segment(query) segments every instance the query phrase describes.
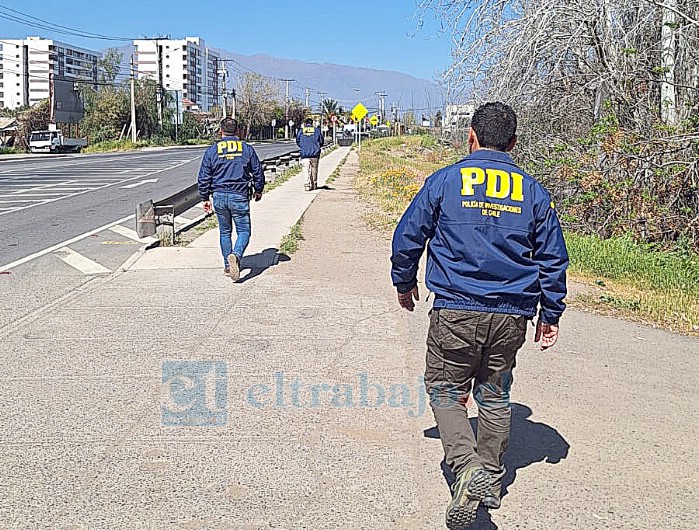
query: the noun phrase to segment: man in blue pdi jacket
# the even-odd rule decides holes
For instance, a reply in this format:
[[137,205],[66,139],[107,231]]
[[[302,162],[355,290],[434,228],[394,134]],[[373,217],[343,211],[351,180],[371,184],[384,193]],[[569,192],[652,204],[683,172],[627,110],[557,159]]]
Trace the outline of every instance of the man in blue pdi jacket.
[[[240,261],[249,242],[251,233],[250,212],[250,197],[257,201],[261,200],[265,182],[264,173],[257,154],[250,145],[240,140],[237,135],[238,125],[236,119],[226,118],[221,123],[221,140],[213,144],[204,154],[198,177],[198,188],[205,212],[209,213],[212,209],[211,195],[213,195],[213,207],[218,218],[220,237],[220,245],[224,262],[224,273],[234,281],[240,278]],[[234,247],[232,243],[232,227],[234,223],[237,237]]]
[[[515,146],[517,118],[512,108],[501,103],[487,103],[473,114],[468,140],[471,154],[460,162],[431,174],[401,219],[393,236],[392,280],[397,289],[400,306],[412,312],[415,300],[419,300],[417,281],[418,262],[429,240],[425,284],[435,295],[428,334],[425,381],[448,464],[457,477],[446,517],[449,529],[467,528],[475,519],[479,503],[492,510],[500,506],[501,482],[505,473],[503,458],[510,437],[510,390],[516,353],[525,341],[527,321],[535,317],[537,305],[541,304],[535,339],[544,350],[555,345],[558,335],[558,322],[565,308],[567,251],[553,202],[541,184],[516,166],[507,152]],[[479,409],[477,443],[468,420],[467,400],[474,380],[473,397]]]
[[296,142],[300,149],[300,155],[306,180],[305,179],[304,190],[309,191],[317,189],[317,179],[320,155],[324,142],[323,135],[319,128],[313,126],[313,118],[307,118],[302,127],[297,133],[296,138]]

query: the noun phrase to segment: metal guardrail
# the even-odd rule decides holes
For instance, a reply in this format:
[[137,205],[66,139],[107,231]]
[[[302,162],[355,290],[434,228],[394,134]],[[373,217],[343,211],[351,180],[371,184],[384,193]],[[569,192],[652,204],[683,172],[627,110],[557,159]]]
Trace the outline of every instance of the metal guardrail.
[[[175,232],[175,218],[200,203],[197,184],[196,183],[160,201],[149,200],[136,205],[136,230],[139,237],[143,238],[156,235],[158,226],[167,226],[171,228],[171,238],[174,245]],[[280,166],[289,167],[300,160],[300,151],[294,151],[289,153],[266,158],[261,161],[266,181],[274,183]],[[322,153],[334,146],[334,144],[330,144],[322,148]]]

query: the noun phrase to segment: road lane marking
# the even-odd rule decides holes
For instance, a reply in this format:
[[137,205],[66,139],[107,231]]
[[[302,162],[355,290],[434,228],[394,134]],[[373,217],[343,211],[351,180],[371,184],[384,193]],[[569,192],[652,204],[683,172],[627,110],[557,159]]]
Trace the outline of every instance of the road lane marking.
[[108,229],[116,225],[121,224],[134,218],[136,215],[131,215],[90,231],[75,237],[68,240],[32,254],[3,266],[0,266],[0,272],[6,271],[55,251],[103,231]]
[[149,236],[144,238],[139,238],[139,237],[136,231],[126,227],[122,225],[116,225],[108,229],[111,231],[129,239],[142,243],[147,244],[155,242],[157,239]]
[[133,180],[140,179],[156,174],[174,170],[182,166],[197,160],[201,156],[198,156],[186,162],[184,162],[144,174],[125,179],[121,181],[103,185],[95,188],[53,198],[38,204],[28,205],[18,210],[6,211],[0,212],[0,216],[11,213],[15,211],[24,210],[37,206],[42,205],[91,192],[92,191],[100,190],[108,188],[120,183],[128,182]]
[[154,178],[156,179],[148,179],[133,183],[124,186],[120,186],[120,189],[130,189],[134,188],[150,183],[154,183],[158,182],[159,178]]
[[54,254],[65,263],[86,275],[103,274],[108,274],[112,271],[100,264],[67,247],[63,247],[54,251]]

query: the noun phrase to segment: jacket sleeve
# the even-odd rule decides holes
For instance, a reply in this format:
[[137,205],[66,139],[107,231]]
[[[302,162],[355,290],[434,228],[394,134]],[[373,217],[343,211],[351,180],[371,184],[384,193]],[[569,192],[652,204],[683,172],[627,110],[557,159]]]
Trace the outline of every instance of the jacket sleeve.
[[323,134],[321,129],[319,127],[318,132],[319,142],[319,146],[322,147],[324,146],[324,134]]
[[541,213],[537,217],[535,231],[534,259],[539,267],[539,280],[541,292],[540,303],[541,307],[539,317],[542,322],[550,324],[557,324],[566,307],[564,300],[567,294],[566,277],[566,272],[569,262],[568,254],[560,224],[552,202],[547,194],[545,194],[545,203],[540,206]]
[[262,193],[265,185],[265,178],[263,168],[256,152],[253,148],[250,148],[251,153],[249,165],[249,169],[252,176],[254,188],[256,193]]
[[198,190],[200,199],[205,202],[209,200],[211,193],[213,175],[212,171],[210,155],[208,149],[203,157],[198,176]]
[[411,290],[417,283],[417,276],[419,261],[424,251],[427,241],[433,237],[436,229],[439,210],[439,198],[436,193],[437,175],[433,175],[426,182],[410,204],[397,226],[393,236],[391,260],[392,264],[391,275],[393,284],[397,289],[399,293],[405,293]]
[[300,128],[297,132],[295,137],[297,146],[301,147],[301,136],[302,134]]

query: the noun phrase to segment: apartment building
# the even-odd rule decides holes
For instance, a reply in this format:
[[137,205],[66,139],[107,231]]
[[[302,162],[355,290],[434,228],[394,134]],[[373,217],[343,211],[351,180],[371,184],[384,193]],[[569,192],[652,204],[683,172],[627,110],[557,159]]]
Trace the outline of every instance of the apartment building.
[[16,108],[37,103],[50,97],[50,79],[56,79],[90,81],[98,83],[98,63],[101,53],[54,40],[37,37],[28,37],[24,39],[0,39],[0,108]]
[[166,91],[177,92],[178,100],[187,102],[187,106],[193,109],[208,112],[218,105],[220,92],[216,64],[219,55],[206,47],[204,40],[198,37],[187,37],[183,39],[150,39],[134,40],[136,57],[135,66],[138,78],[149,78],[161,82]]

